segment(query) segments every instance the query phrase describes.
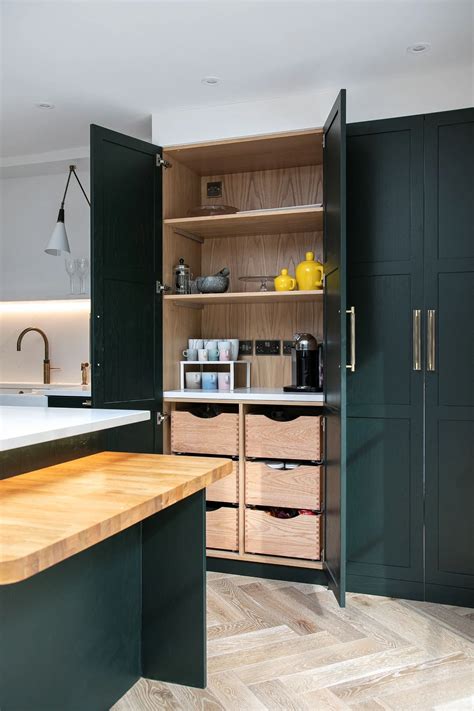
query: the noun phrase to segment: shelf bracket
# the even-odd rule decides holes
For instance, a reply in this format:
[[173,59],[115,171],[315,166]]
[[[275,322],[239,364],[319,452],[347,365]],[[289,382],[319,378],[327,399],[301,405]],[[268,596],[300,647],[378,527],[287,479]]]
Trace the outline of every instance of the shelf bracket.
[[174,230],[175,234],[177,234],[186,238],[197,242],[201,244],[205,242],[203,238],[199,236],[182,229],[179,229],[175,228]]

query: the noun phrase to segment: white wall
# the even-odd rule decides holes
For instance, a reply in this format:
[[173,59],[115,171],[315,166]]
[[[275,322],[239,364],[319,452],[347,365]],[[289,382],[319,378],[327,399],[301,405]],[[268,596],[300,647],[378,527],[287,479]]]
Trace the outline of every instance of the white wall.
[[38,333],[27,333],[23,340],[21,353],[16,351],[16,344],[19,333],[29,326],[41,328],[46,334],[49,340],[51,365],[61,369],[51,371],[51,383],[79,384],[81,380],[80,362],[85,361],[89,362],[89,304],[76,300],[72,302],[59,302],[4,303],[0,305],[0,383],[42,383],[43,374],[42,365],[44,354],[44,341]]
[[[162,146],[240,136],[322,126],[341,87],[335,85],[321,93],[311,92],[290,94],[278,98],[205,107],[188,107],[171,111],[155,112],[152,117],[152,141]],[[347,90],[347,121],[352,122],[448,110],[467,107],[474,105],[474,67],[460,66],[447,69],[434,75],[411,74],[370,84],[360,82],[344,86]]]
[[[64,267],[64,258],[47,255],[44,251],[54,228],[67,176],[67,170],[58,174],[40,175],[29,177],[1,178],[0,185],[2,204],[0,246],[0,300],[26,299],[65,298],[69,292],[69,279]],[[65,207],[65,222],[73,257],[89,257],[90,231],[90,210],[73,176],[70,184]],[[90,179],[88,172],[81,172],[79,176],[88,195]]]

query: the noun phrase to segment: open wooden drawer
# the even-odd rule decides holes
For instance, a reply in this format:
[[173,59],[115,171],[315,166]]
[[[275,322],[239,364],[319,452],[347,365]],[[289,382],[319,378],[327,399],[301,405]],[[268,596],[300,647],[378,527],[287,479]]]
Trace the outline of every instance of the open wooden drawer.
[[245,452],[247,457],[320,461],[322,457],[322,441],[321,432],[322,418],[318,416],[307,416],[303,415],[289,421],[276,421],[263,414],[246,414],[245,419]]
[[206,490],[206,497],[207,501],[234,503],[238,503],[238,461],[233,461],[233,472],[227,476],[210,485]]
[[212,454],[234,456],[238,456],[238,415],[233,413],[222,413],[212,418],[202,418],[183,410],[174,410],[171,415],[171,448],[173,452],[180,453]]
[[271,516],[267,511],[252,509],[245,509],[245,552],[252,553],[317,560],[321,559],[321,515],[306,515],[302,514],[290,519],[282,519]]
[[213,510],[206,510],[206,547],[221,550],[229,550],[234,551],[238,550],[238,509],[234,507],[223,506]]
[[253,461],[245,461],[245,504],[293,508],[301,508],[315,510],[321,510],[321,489],[322,467],[302,464],[290,469],[280,469],[272,468],[271,462]]

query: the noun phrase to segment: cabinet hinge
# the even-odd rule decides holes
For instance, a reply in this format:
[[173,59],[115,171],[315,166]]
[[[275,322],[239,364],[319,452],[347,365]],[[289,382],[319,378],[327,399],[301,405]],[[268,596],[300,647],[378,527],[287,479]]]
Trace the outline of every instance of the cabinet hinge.
[[162,158],[161,154],[156,154],[156,166],[159,167],[169,168],[173,165],[168,161]]
[[161,295],[165,292],[167,292],[171,291],[171,287],[167,285],[163,284],[159,281],[156,281],[156,293]]
[[322,146],[324,150],[326,147],[326,138],[325,134],[323,134],[322,141]]
[[167,413],[156,412],[156,421],[158,426],[162,425],[164,421],[168,418],[169,418],[169,414]]

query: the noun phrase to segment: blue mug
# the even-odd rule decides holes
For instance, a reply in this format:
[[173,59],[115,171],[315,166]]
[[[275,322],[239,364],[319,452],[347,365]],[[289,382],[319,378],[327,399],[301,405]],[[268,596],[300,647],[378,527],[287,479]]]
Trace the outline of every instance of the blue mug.
[[217,372],[202,372],[202,389],[207,390],[217,390]]
[[216,349],[208,349],[208,360],[211,361],[218,361],[219,359],[219,352],[216,347]]

